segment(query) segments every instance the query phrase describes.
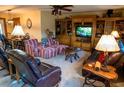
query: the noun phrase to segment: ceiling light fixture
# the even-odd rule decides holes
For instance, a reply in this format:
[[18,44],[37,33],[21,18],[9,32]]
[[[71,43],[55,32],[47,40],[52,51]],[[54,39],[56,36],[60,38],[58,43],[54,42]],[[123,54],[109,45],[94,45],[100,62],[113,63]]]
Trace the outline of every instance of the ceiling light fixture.
[[9,17],[7,21],[8,24],[13,24],[13,18],[11,16],[11,12],[10,14],[11,10],[10,8],[8,11],[8,17]]

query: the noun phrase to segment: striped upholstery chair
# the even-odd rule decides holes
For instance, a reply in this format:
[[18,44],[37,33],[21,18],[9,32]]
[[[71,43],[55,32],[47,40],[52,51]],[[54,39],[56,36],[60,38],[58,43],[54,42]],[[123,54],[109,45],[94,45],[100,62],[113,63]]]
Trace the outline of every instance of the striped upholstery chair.
[[39,50],[38,45],[39,47],[38,42],[38,40],[36,39],[28,39],[30,40],[26,40],[24,41],[25,45],[25,49],[27,53],[33,56],[39,56]]
[[39,44],[37,39],[31,39],[23,41],[25,42],[25,49],[27,53],[35,57],[49,58],[50,58],[57,55],[57,50],[55,48],[49,47],[45,47],[45,48],[41,46],[41,43]]
[[63,45],[59,44],[59,42],[54,39],[50,38],[48,38],[48,46],[56,49],[58,55],[59,54],[64,54],[64,50],[68,47],[67,45]]
[[54,39],[50,38],[47,39],[48,43],[48,46],[59,45],[59,42]]

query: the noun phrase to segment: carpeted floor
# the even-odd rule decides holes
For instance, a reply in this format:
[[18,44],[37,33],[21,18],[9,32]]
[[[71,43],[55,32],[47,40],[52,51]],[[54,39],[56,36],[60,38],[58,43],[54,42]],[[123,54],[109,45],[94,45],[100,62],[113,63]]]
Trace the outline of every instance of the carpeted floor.
[[84,78],[81,76],[82,66],[83,61],[89,56],[89,53],[88,52],[81,51],[77,53],[79,54],[78,55],[81,57],[77,60],[74,60],[74,58],[72,63],[68,60],[65,61],[65,56],[63,55],[59,55],[50,59],[46,59],[40,58],[41,62],[44,62],[55,66],[59,66],[61,68],[62,72],[62,79],[59,86],[62,87],[79,87],[83,85]]
[[[65,61],[65,56],[63,55],[59,55],[55,57],[49,59],[45,59],[38,57],[41,61],[42,62],[44,62],[55,66],[59,66],[60,67],[62,71],[62,76],[61,74],[62,79],[59,85],[59,87],[82,87],[84,80],[84,76],[83,78],[81,74],[82,68],[82,64],[85,59],[87,59],[87,57],[88,57],[90,53],[84,51],[80,51],[79,53],[78,51],[78,55],[81,57],[77,60],[74,60],[73,58],[73,62],[72,64],[69,60]],[[10,75],[7,75],[6,76],[7,72],[6,70],[2,70],[1,72],[0,70],[0,87],[20,87],[24,84],[22,80],[16,81],[18,80],[12,79],[11,79]],[[124,83],[123,82],[119,83],[115,82],[110,85],[115,86],[124,86]],[[96,86],[97,84],[102,86],[103,84],[100,82],[96,82]],[[25,85],[25,87],[29,87],[29,85]],[[87,85],[86,85],[86,87],[91,87]]]

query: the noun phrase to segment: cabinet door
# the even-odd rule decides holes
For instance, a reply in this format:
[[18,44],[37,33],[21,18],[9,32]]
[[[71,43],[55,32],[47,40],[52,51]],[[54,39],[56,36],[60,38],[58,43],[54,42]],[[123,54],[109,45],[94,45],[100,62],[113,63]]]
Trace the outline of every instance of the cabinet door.
[[72,20],[67,20],[66,23],[66,29],[67,33],[72,33]]
[[121,37],[122,38],[124,39],[124,19],[122,20],[118,20],[116,21],[116,25],[115,26]]
[[56,35],[59,35],[61,32],[61,21],[57,20],[55,22],[56,31]]
[[56,35],[58,35],[65,34],[66,30],[65,21],[60,19],[61,20],[56,20],[55,22],[55,26],[56,28],[55,27],[56,31]]
[[96,32],[95,37],[100,38],[104,33],[104,31],[105,21],[103,20],[99,21],[97,21],[96,24]]
[[109,20],[111,21],[107,20],[105,21],[104,34],[111,34],[111,33],[114,28],[114,21]]

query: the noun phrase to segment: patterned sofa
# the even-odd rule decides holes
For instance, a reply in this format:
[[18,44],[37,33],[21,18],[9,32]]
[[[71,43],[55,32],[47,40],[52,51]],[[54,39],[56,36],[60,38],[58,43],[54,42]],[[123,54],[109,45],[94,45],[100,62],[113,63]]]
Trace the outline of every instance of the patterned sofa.
[[59,54],[63,54],[66,47],[69,47],[65,45],[60,45],[59,42],[58,42],[55,40],[51,38],[48,38],[48,43],[46,47],[42,46],[42,44],[37,42],[39,41],[36,39],[32,39],[26,40],[24,41],[25,45],[25,51],[29,54],[35,57],[50,58],[58,55]]

